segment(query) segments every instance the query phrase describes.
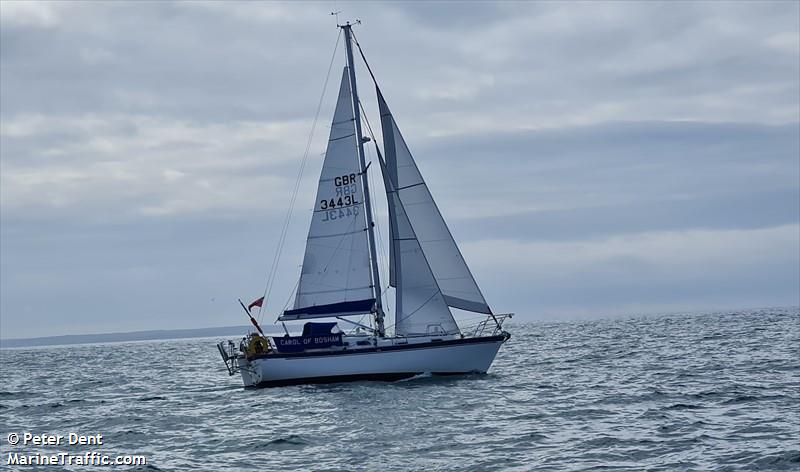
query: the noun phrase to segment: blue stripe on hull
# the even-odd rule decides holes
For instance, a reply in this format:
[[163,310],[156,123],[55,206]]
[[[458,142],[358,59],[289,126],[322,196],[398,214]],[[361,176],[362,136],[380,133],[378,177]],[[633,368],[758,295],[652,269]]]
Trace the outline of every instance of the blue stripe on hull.
[[[411,378],[423,372],[407,372],[405,373],[383,373],[361,374],[315,377],[268,381],[264,381],[254,386],[244,387],[247,389],[252,389],[278,387],[295,385],[314,384],[321,384],[338,383],[360,381],[382,381],[391,382]],[[431,375],[438,376],[448,376],[474,374],[476,372],[435,372]]]
[[403,350],[426,349],[445,347],[456,345],[483,343],[492,342],[504,342],[510,338],[510,334],[506,333],[500,335],[474,338],[468,338],[449,340],[436,341],[424,343],[419,343],[403,344],[388,346],[325,351],[316,351],[293,353],[271,353],[258,355],[248,358],[251,361],[259,359],[280,358],[292,358],[335,356],[366,354],[378,352],[387,352]]

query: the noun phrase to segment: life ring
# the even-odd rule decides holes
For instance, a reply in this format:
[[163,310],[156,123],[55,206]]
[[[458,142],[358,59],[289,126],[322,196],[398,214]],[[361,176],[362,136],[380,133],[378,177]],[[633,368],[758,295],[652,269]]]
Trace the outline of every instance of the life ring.
[[252,336],[247,350],[250,356],[262,354],[267,353],[271,350],[269,343],[265,339],[257,335]]

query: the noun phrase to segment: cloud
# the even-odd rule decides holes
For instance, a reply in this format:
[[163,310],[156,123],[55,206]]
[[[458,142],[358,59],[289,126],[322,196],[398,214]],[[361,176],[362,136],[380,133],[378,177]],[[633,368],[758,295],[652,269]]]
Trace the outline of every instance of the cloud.
[[800,283],[800,224],[744,230],[702,230],[650,232],[575,241],[545,241],[529,242],[504,239],[486,240],[464,244],[465,256],[479,274],[503,274],[483,282],[488,297],[500,301],[500,311],[522,311],[526,315],[551,316],[557,314],[584,315],[590,313],[620,314],[632,313],[647,306],[649,310],[682,310],[770,305],[797,305],[800,301],[797,288]]
[[[608,3],[443,2],[339,3],[340,21],[361,16],[356,35],[433,192],[493,305],[506,303],[519,313],[597,312],[780,302],[797,300],[795,264],[800,192],[800,109],[799,6],[796,2]],[[228,309],[208,302],[261,292],[265,269],[272,257],[338,33],[328,3],[3,2],[0,11],[0,325],[3,337],[93,331],[239,323]],[[282,308],[296,281],[314,188],[327,136],[338,74],[344,64],[340,41],[311,150],[275,293],[268,302],[270,314]],[[359,64],[361,99],[374,127],[379,123],[370,77]],[[380,222],[385,218],[384,196],[374,191]],[[507,286],[485,278],[485,274],[509,274]],[[35,312],[42,321],[34,334],[29,318]],[[53,311],[40,299],[60,300]]]
[[10,27],[14,26],[25,27],[38,27],[43,28],[54,27],[60,23],[60,18],[57,12],[55,2],[33,2],[21,0],[8,0],[3,3],[2,11],[0,11],[0,20],[4,26]]
[[[765,43],[772,35],[793,35],[796,31],[797,5],[772,3],[766,8],[753,4],[703,3],[676,9],[670,4],[531,4],[509,3],[497,8],[501,12],[484,19],[477,13],[470,27],[433,28],[419,17],[428,15],[428,11],[400,16],[399,27],[422,31],[403,39],[409,49],[426,53],[405,56],[401,62],[394,54],[369,53],[398,47],[398,42],[381,35],[370,35],[368,55],[387,95],[406,94],[419,83],[431,84],[446,98],[453,82],[448,71],[459,68],[462,78],[492,76],[491,84],[460,103],[434,104],[402,99],[394,114],[414,117],[415,132],[437,135],[464,135],[485,130],[532,129],[595,124],[610,121],[642,121],[685,120],[719,122],[792,123],[798,121],[797,55],[777,50]],[[426,114],[436,105],[444,105],[442,110]],[[417,12],[415,7],[406,4],[405,10]],[[405,78],[410,66],[412,83]],[[443,17],[448,6],[441,5]]]
[[482,232],[523,227],[529,221],[530,235],[550,235],[567,220],[587,228],[574,234],[599,231],[627,231],[627,222],[641,221],[640,227],[669,225],[716,224],[722,219],[740,224],[759,220],[762,216],[779,214],[783,221],[797,219],[797,182],[800,135],[797,124],[777,126],[691,122],[626,122],[552,130],[475,134],[468,137],[431,139],[421,146],[412,142],[411,147],[443,210],[452,219],[476,220],[464,224]]
[[[303,121],[200,123],[142,115],[80,116],[65,118],[42,115],[25,115],[2,121],[3,153],[1,180],[5,213],[47,211],[54,208],[86,213],[93,210],[118,216],[159,215],[225,210],[243,212],[263,207],[261,201],[249,197],[257,193],[265,200],[279,201],[290,190],[284,174],[285,166],[297,159],[297,149],[285,144],[299,142],[308,131],[309,123]],[[98,194],[106,197],[98,201]]]

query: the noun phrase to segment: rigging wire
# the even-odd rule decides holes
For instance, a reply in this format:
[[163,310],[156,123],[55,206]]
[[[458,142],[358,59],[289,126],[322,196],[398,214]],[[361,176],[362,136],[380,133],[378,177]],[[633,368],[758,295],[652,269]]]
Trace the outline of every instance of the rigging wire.
[[398,320],[396,315],[395,326],[394,324],[396,330],[396,324],[409,318],[415,314],[423,308],[437,296],[441,294],[441,292],[435,292],[429,297],[419,306],[414,310]]
[[[389,266],[390,263],[384,260],[385,256],[384,249],[382,245],[383,238],[379,225],[375,225],[378,231],[379,239],[379,243],[381,246],[381,259],[384,263],[384,265],[387,275],[387,284],[386,288],[381,290],[381,296],[387,294],[390,287],[390,275],[388,274],[391,269]],[[362,111],[361,117],[362,116],[367,126],[368,131],[376,150],[376,154],[380,155],[379,143],[368,119],[367,114],[364,108],[362,103],[359,102],[359,105]],[[397,319],[397,314],[395,313],[393,317],[395,320],[395,324],[389,326],[391,327],[395,327]],[[391,313],[391,311],[389,308],[390,304],[387,302],[385,310]],[[383,163],[378,162],[379,167],[382,167]],[[371,178],[371,174],[367,176]],[[392,244],[391,240],[388,244]],[[371,154],[370,159],[372,160]],[[362,57],[363,59],[363,52]],[[374,75],[373,78],[374,81]],[[388,193],[387,196],[388,199]]]
[[377,81],[367,61],[359,42],[356,37],[354,32],[351,29],[351,34],[360,54],[363,61],[366,66],[369,73],[377,89],[378,87]]
[[298,278],[293,289],[291,291],[282,309],[282,311],[286,311],[291,303],[294,293],[297,289],[299,285],[300,279],[301,278]]
[[[342,34],[342,30],[340,29],[337,38],[323,86],[322,91],[316,110],[315,115],[295,183],[279,239],[267,280],[267,283],[262,297],[269,303],[269,298],[276,276],[277,269],[282,251],[286,238],[290,221],[299,190],[304,170],[308,160],[308,157],[319,116],[332,69]],[[262,303],[257,316],[259,321],[262,320],[264,308]]]
[[[383,238],[380,226],[376,224],[375,228],[378,234],[377,243],[379,247],[379,255],[377,263],[384,273],[387,274],[387,283],[386,288],[380,287],[379,293],[382,298],[388,291],[389,287],[388,277],[389,267],[386,255],[386,249],[383,245]],[[374,190],[375,187],[375,179],[371,171],[368,171],[368,177],[370,185]],[[377,215],[375,208],[374,198],[369,202],[373,207],[373,214]],[[388,301],[384,310],[390,312]],[[367,152],[370,156],[370,161],[372,161],[372,156],[367,146]]]
[[[380,251],[379,258],[378,262],[384,273],[388,274],[388,264],[386,254],[386,249],[383,245],[383,238],[382,233],[380,229],[380,225],[375,225],[376,230],[378,234],[378,244]],[[370,174],[368,177],[370,181],[370,185],[374,186],[375,178]],[[381,296],[387,291],[389,287],[389,283],[387,281],[386,288],[381,289]]]

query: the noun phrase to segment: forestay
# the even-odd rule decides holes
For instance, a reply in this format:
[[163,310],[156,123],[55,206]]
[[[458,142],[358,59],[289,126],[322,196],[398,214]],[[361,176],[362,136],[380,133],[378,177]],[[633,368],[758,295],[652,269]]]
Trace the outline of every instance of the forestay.
[[308,235],[301,275],[296,295],[294,309],[285,311],[279,319],[284,320],[313,318],[349,314],[367,313],[371,310],[375,302],[371,285],[371,271],[362,184],[357,146],[348,70],[344,68],[337,103],[318,187],[312,220]]
[[[377,93],[379,102],[386,163],[386,173],[397,199],[402,205],[418,242],[447,305],[460,309],[487,314],[491,312],[444,220],[423,178],[379,89]],[[394,246],[390,253],[390,285],[397,287],[399,282],[399,269],[406,260],[399,261],[397,251]]]

